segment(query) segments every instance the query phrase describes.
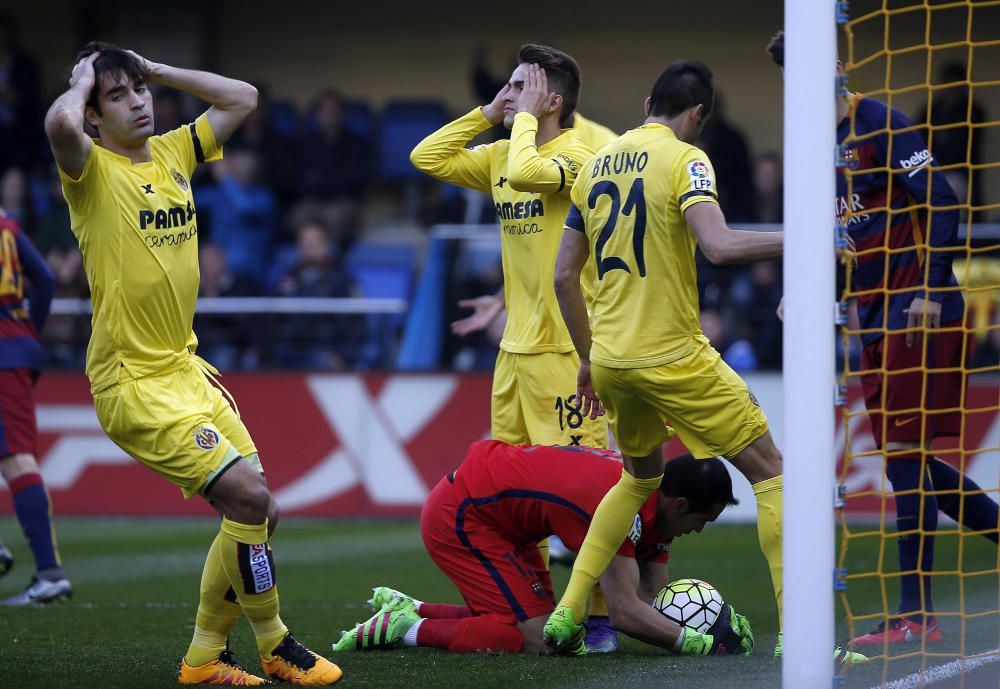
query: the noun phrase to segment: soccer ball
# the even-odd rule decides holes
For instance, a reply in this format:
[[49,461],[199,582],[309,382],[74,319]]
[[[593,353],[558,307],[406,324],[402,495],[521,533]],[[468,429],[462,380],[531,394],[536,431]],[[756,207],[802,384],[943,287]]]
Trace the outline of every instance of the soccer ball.
[[723,608],[724,602],[720,593],[709,583],[696,579],[681,579],[673,582],[659,592],[651,605],[663,615],[680,625],[704,633],[708,631],[718,618]]

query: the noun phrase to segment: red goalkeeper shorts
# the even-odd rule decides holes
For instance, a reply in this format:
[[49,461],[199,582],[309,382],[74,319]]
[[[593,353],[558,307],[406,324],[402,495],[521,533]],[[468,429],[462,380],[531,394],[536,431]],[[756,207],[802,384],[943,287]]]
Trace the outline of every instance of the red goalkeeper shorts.
[[445,477],[434,488],[423,507],[421,515],[421,532],[427,550],[432,560],[453,582],[474,614],[490,616],[502,623],[511,624],[537,616],[548,615],[553,611],[555,603],[551,579],[536,545],[518,546],[508,539],[481,514],[474,499],[464,495]]

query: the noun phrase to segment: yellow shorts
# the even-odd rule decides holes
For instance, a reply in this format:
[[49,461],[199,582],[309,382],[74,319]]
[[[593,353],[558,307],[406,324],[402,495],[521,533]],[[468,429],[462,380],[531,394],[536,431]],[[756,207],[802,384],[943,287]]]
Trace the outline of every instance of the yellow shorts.
[[592,363],[592,380],[596,391],[606,408],[610,424],[619,447],[624,454],[635,457],[646,456],[677,434],[694,457],[703,458],[718,456],[733,458],[768,431],[767,419],[747,384],[728,366],[706,340],[700,337],[689,354],[671,363],[650,368],[616,369]]
[[500,350],[496,361],[492,391],[492,438],[513,444],[566,445],[582,445],[604,448],[608,443],[607,422],[603,416],[595,420],[584,419],[577,409],[576,394],[576,380],[580,362],[575,352],[557,353],[517,354]]
[[241,457],[256,455],[257,450],[247,430],[229,401],[193,361],[173,371],[125,381],[95,394],[95,406],[100,423],[109,437],[128,454],[181,488],[185,498],[204,491],[224,470]]

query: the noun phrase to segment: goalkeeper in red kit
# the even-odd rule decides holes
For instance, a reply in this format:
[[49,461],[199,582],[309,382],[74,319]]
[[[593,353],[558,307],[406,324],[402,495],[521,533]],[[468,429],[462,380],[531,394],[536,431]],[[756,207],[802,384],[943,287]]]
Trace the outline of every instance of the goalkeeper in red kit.
[[[606,492],[619,480],[622,470],[620,455],[607,450],[576,446],[516,446],[497,441],[483,441],[472,444],[461,466],[438,483],[421,511],[421,532],[429,555],[461,592],[466,605],[426,603],[387,587],[376,587],[370,604],[378,612],[370,619],[344,634],[334,647],[337,651],[393,649],[408,646],[434,647],[453,652],[497,651],[547,653],[548,648],[541,639],[542,626],[555,607],[551,578],[537,546],[547,536],[558,535],[571,550],[578,550],[586,535],[591,516]],[[707,523],[716,520],[726,506],[736,504],[728,472],[719,458],[697,460],[687,456],[667,462],[661,487],[642,505],[626,538],[600,582],[604,590],[612,623],[622,633],[674,652],[691,655],[749,654],[755,641],[748,621],[729,606],[705,635],[677,625],[650,606],[654,597],[668,582],[667,564],[671,540],[684,534],[701,531]]]

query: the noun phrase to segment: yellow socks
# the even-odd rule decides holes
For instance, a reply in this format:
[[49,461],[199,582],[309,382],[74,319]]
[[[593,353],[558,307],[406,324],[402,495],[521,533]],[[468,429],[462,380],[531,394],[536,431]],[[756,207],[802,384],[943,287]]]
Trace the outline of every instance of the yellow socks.
[[590,600],[590,610],[589,615],[594,616],[609,617],[609,613],[605,597],[599,583],[592,589]]
[[185,657],[186,662],[193,667],[198,667],[216,659],[225,648],[228,635],[240,614],[240,607],[222,564],[221,553],[221,533],[212,543],[205,562],[200,587],[200,598],[193,638]]
[[251,525],[237,523],[223,518],[220,536],[222,566],[254,631],[260,653],[267,660],[271,659],[273,649],[281,643],[287,631],[279,616],[279,602],[273,558],[268,544],[267,524]]
[[550,561],[550,550],[549,539],[547,538],[538,543],[537,547],[539,551],[546,569],[549,569]]
[[782,629],[783,612],[782,591],[782,533],[783,511],[782,503],[783,487],[783,476],[778,476],[756,483],[752,487],[756,497],[758,509],[757,520],[758,536],[761,550],[768,562],[779,616],[779,629]]
[[570,580],[559,604],[571,607],[575,620],[579,622],[583,620],[587,602],[598,579],[605,571],[627,535],[641,506],[660,485],[663,475],[650,479],[636,479],[627,472],[623,471],[620,481],[606,494],[594,513],[589,530],[575,562]]

